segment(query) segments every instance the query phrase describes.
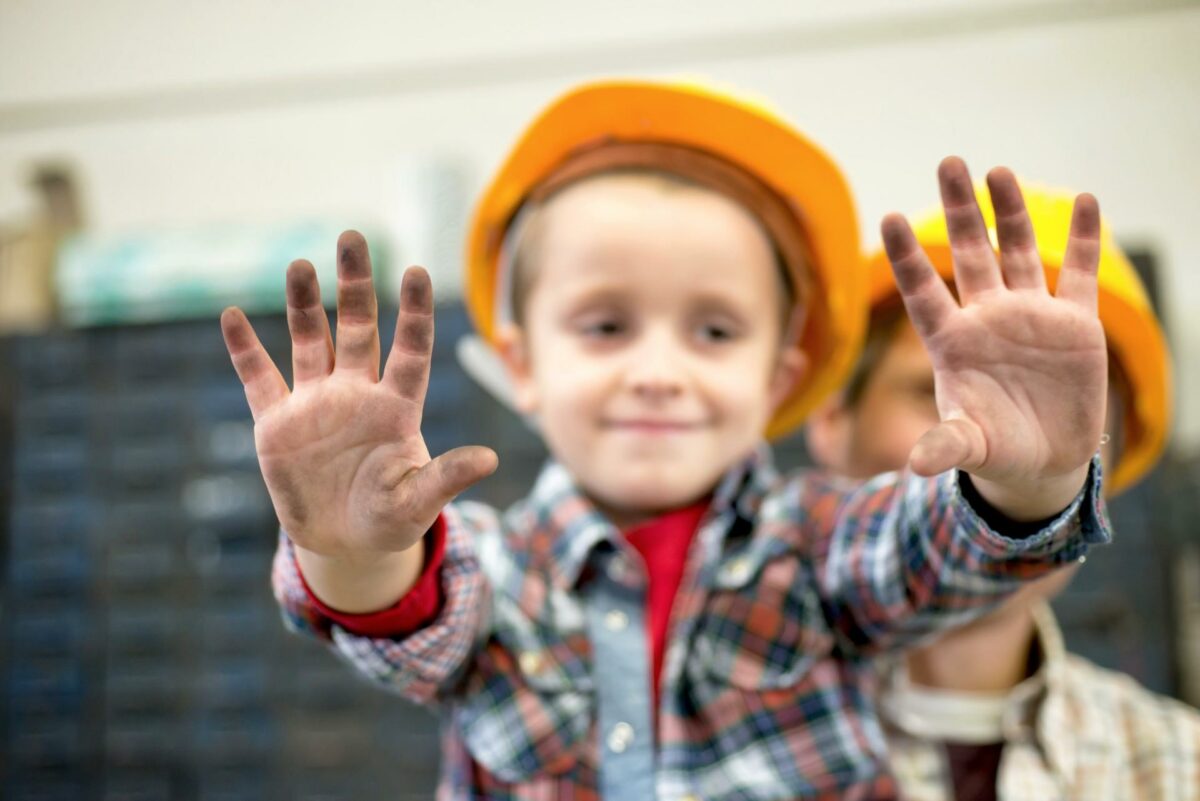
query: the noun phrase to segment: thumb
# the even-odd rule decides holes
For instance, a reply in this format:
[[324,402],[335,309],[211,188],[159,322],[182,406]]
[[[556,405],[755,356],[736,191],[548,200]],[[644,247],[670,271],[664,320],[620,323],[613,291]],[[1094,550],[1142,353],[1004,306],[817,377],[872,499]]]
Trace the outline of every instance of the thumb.
[[498,465],[498,456],[489,448],[478,446],[464,446],[444,453],[408,475],[401,486],[405,501],[416,518],[433,521],[447,504],[456,496],[495,471]]
[[982,431],[974,422],[959,417],[941,422],[923,435],[912,450],[909,462],[913,471],[921,476],[932,476],[956,468],[971,472],[983,466],[987,456],[986,440]]

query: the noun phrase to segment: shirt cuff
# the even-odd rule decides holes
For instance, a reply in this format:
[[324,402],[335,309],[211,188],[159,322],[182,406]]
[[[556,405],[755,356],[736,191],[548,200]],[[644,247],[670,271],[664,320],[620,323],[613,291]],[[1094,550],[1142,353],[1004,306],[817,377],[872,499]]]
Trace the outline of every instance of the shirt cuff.
[[993,506],[977,489],[968,473],[960,470],[958,477],[960,491],[963,498],[981,520],[993,531],[1002,532],[1008,539],[1023,540],[1041,532],[1055,522],[1062,512],[1036,521],[1016,521]]
[[405,595],[389,608],[375,612],[359,614],[341,612],[326,605],[310,589],[297,563],[296,570],[309,601],[320,614],[352,634],[374,638],[400,638],[411,634],[433,622],[442,611],[445,601],[441,580],[441,567],[445,557],[446,541],[446,528],[444,518],[440,515],[425,536],[425,557],[421,575]]
[[985,502],[963,473],[955,473],[955,492],[968,529],[979,532],[979,543],[994,557],[1044,557],[1055,554],[1054,561],[1072,561],[1085,553],[1089,545],[1111,542],[1111,527],[1102,493],[1102,469],[1098,452],[1092,459],[1087,477],[1081,490],[1063,512],[1053,518],[1031,524],[1002,519],[1003,515]]

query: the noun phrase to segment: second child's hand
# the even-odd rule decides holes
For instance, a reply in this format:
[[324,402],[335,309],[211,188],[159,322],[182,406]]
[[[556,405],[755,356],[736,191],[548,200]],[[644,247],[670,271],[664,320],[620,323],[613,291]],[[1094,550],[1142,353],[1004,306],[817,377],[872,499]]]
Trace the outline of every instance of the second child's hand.
[[292,344],[294,387],[290,390],[240,309],[228,308],[220,319],[226,345],[246,394],[255,423],[255,440],[260,467],[279,521],[294,544],[309,587],[328,605],[346,612],[364,612],[388,606],[409,588],[421,570],[420,543],[442,509],[456,495],[496,470],[497,457],[489,448],[464,446],[432,459],[419,432],[432,355],[433,313],[431,281],[423,268],[410,268],[403,277],[398,322],[382,378],[376,300],[367,245],[361,234],[346,231],[338,240],[337,339],[335,348],[313,266],[303,259],[292,263],[287,270],[287,315]]
[[933,362],[937,403],[941,422],[918,441],[909,460],[914,471],[925,476],[956,468],[968,472],[983,498],[1014,520],[1039,520],[1062,512],[1083,486],[1091,457],[1100,445],[1106,404],[1107,360],[1105,336],[1097,315],[1100,220],[1096,198],[1085,194],[1076,199],[1067,248],[1055,294],[1050,294],[1021,191],[1011,171],[998,167],[988,174],[988,185],[996,215],[999,254],[997,258],[981,215],[966,166],[959,158],[946,158],[939,167],[939,182],[953,255],[957,300],[935,271],[902,215],[888,215],[881,224],[884,243],[909,315]]

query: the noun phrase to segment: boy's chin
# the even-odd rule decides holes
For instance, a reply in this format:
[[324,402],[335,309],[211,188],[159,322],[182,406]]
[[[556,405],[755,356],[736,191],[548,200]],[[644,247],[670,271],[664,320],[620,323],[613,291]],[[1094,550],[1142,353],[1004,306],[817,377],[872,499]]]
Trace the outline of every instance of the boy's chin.
[[627,477],[619,480],[600,481],[593,485],[584,487],[587,494],[612,516],[632,520],[647,519],[703,501],[712,493],[720,477],[682,477],[677,475],[652,478]]

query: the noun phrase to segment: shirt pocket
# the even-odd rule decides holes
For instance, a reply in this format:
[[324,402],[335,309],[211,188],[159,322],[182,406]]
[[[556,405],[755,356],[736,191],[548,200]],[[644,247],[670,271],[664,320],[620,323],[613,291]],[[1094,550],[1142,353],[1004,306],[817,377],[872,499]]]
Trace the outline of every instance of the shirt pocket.
[[815,588],[811,570],[796,553],[749,552],[729,556],[719,568],[698,626],[694,644],[694,658],[702,665],[710,680],[747,690],[775,690],[796,686],[815,663],[831,654],[834,641]]
[[503,782],[522,782],[539,775],[561,775],[575,768],[588,737],[594,713],[594,687],[584,655],[587,645],[561,636],[506,633],[490,639],[479,653],[464,696],[454,710],[455,723],[473,760],[495,777]]

